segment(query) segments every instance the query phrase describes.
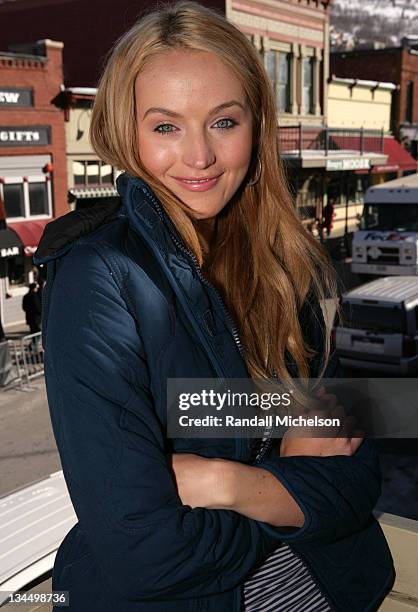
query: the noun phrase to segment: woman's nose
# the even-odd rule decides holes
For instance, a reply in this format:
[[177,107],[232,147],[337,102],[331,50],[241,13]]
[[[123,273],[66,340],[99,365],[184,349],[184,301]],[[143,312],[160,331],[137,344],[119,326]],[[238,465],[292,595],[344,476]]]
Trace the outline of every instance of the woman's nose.
[[216,160],[216,156],[208,137],[202,134],[198,135],[196,133],[188,139],[184,144],[183,162],[188,166],[192,168],[203,169],[212,165]]

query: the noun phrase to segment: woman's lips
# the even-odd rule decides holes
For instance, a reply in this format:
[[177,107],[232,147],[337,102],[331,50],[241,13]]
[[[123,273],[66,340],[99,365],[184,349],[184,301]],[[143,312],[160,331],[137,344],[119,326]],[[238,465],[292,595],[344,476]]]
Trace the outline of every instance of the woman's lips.
[[173,177],[176,182],[186,189],[191,191],[198,192],[206,191],[214,187],[218,182],[222,174],[211,179],[206,180],[194,181],[177,178]]

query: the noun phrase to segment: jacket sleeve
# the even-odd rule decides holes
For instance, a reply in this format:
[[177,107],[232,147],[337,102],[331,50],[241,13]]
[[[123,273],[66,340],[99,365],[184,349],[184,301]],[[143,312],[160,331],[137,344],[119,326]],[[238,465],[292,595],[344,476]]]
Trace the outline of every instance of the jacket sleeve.
[[[303,456],[281,457],[276,446],[265,461],[261,462],[258,466],[272,473],[288,490],[298,503],[305,516],[305,525],[299,530],[283,530],[268,525],[264,526],[272,535],[279,536],[284,540],[299,542],[317,541],[330,542],[340,539],[364,528],[371,520],[372,512],[381,492],[381,476],[378,456],[372,440],[365,439],[353,456],[316,457]],[[320,371],[324,350],[325,324],[320,306],[317,301],[313,306],[307,305],[302,313],[301,322],[305,338],[317,351],[310,364],[311,377],[315,379]],[[323,378],[343,377],[338,358],[334,350],[331,354],[324,373]]]
[[163,430],[155,410],[147,381],[149,376],[141,338],[115,281],[104,262],[91,247],[77,247],[59,263],[55,278],[46,284],[48,313],[44,320],[45,371],[49,405],[53,427],[69,492],[82,530],[86,536],[91,553],[105,580],[126,597],[145,599],[198,597],[228,590],[242,583],[249,572],[278,545],[261,524],[231,511],[203,509],[182,505],[167,460]]

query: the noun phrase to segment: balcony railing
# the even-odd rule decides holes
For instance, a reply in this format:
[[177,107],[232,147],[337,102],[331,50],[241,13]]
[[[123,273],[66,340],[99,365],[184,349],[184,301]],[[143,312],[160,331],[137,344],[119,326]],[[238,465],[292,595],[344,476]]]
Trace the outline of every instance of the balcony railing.
[[350,129],[330,128],[319,126],[312,126],[300,124],[296,126],[286,126],[280,127],[278,136],[279,140],[280,153],[285,156],[302,157],[304,152],[317,153],[327,156],[345,152],[353,152],[357,154],[372,153],[384,154],[384,130],[372,130],[360,128],[356,129]]

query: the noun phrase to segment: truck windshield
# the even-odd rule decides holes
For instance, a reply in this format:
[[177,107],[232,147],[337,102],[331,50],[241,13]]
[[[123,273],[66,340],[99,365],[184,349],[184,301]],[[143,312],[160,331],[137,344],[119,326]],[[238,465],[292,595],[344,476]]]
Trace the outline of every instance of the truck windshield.
[[347,301],[343,301],[342,306],[342,326],[352,328],[379,332],[392,333],[406,333],[406,320],[405,311],[403,308],[396,306],[391,307],[365,304],[354,304]]
[[367,230],[394,231],[418,231],[418,204],[394,204],[365,204],[360,226],[360,229]]

